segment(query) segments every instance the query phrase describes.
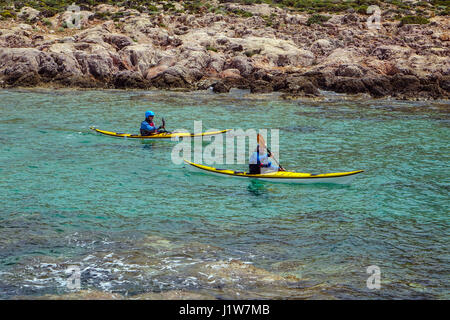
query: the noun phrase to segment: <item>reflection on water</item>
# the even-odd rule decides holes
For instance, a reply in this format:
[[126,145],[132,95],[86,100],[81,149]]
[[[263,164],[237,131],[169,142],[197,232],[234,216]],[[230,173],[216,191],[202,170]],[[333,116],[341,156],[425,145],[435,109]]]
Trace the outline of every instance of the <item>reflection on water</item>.
[[259,196],[264,194],[268,191],[263,181],[255,179],[250,179],[250,183],[248,184],[247,189],[250,193],[256,196]]

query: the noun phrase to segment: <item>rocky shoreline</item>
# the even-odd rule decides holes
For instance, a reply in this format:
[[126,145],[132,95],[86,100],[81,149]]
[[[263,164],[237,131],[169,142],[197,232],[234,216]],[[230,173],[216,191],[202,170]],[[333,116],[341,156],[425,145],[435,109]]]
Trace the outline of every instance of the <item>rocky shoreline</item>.
[[[450,92],[450,25],[448,16],[431,17],[429,24],[402,24],[389,18],[389,13],[382,13],[380,29],[367,28],[368,16],[352,12],[328,15],[326,21],[311,24],[311,15],[262,4],[245,5],[225,2],[227,9],[250,12],[249,16],[216,13],[194,14],[178,12],[151,14],[102,4],[89,11],[80,11],[81,28],[68,28],[65,23],[72,12],[61,13],[49,18],[43,18],[37,10],[23,7],[17,18],[0,21],[0,86],[4,88],[19,87],[50,87],[140,89],[165,89],[204,90],[210,88],[219,93],[228,92],[232,88],[248,89],[253,93],[283,92],[283,98],[320,97],[323,90],[349,94],[367,94],[373,97],[392,97],[398,99],[448,99]],[[116,13],[120,13],[120,18],[104,19]]]

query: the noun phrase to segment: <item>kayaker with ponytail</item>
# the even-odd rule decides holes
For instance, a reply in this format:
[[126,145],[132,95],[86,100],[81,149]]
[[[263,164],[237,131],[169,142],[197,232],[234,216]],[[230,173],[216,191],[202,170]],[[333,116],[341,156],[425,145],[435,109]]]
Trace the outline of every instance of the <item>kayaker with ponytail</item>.
[[163,121],[163,125],[158,127],[157,128],[153,122],[154,114],[154,112],[150,111],[146,111],[145,114],[145,120],[141,122],[140,134],[143,136],[148,136],[152,134],[163,132],[167,132],[163,129],[164,127],[164,119]]
[[270,151],[264,152],[266,148],[260,148],[260,145],[258,144],[254,153],[250,156],[249,163],[249,174],[261,174],[265,173],[281,171],[286,171],[282,167],[274,165],[269,159],[272,155]]

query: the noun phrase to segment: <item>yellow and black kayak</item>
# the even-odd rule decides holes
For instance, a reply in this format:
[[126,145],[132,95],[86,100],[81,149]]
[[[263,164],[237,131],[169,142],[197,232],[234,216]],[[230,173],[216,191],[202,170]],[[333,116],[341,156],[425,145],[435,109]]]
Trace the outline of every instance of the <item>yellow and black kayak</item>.
[[193,134],[195,133],[167,132],[161,133],[145,136],[134,134],[123,133],[113,132],[97,129],[94,127],[90,127],[90,129],[102,134],[110,136],[125,138],[149,139],[169,139],[173,137],[194,137],[205,136],[216,135],[220,134],[225,133],[232,129],[228,129],[219,131],[204,132],[200,133]]
[[216,175],[227,177],[250,178],[273,182],[296,183],[304,184],[319,183],[348,184],[355,178],[357,174],[365,172],[362,170],[347,172],[330,173],[320,174],[302,173],[285,171],[281,171],[262,174],[250,174],[246,172],[243,172],[226,169],[218,169],[216,168],[198,164],[185,160],[184,161],[192,168],[198,171],[207,172]]

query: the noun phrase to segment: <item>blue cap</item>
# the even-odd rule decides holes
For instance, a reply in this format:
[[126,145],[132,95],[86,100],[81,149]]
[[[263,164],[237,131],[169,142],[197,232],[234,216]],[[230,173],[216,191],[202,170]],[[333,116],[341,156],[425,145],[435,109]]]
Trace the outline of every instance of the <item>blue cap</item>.
[[154,112],[150,111],[146,111],[145,114],[145,118],[148,118],[150,116],[154,116]]

